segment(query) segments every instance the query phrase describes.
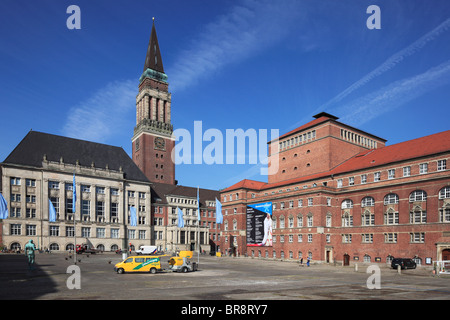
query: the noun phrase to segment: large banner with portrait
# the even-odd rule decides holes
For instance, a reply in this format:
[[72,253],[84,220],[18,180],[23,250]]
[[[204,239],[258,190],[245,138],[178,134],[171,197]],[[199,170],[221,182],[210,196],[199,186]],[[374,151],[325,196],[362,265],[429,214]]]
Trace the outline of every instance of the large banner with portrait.
[[247,227],[246,231],[247,242],[247,246],[272,246],[272,202],[267,202],[256,204],[246,206],[246,223]]

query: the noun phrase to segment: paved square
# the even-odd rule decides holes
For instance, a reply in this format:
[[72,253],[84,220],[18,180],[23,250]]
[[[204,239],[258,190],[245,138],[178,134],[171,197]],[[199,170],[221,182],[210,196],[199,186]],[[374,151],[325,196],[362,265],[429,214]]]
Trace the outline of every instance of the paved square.
[[[139,300],[196,300],[200,301],[213,300],[286,300],[313,299],[318,300],[339,299],[362,300],[372,299],[391,300],[405,300],[450,299],[450,276],[433,276],[430,270],[420,267],[414,270],[405,270],[400,274],[383,264],[376,264],[380,269],[380,289],[369,289],[366,282],[373,273],[366,273],[368,265],[360,264],[358,268],[327,265],[300,266],[296,262],[278,261],[262,259],[200,256],[199,271],[185,274],[168,272],[154,274],[142,273],[116,274],[113,269],[115,263],[122,261],[121,255],[107,253],[94,255],[78,255],[81,284],[81,289],[69,289],[66,282],[72,274],[67,273],[67,268],[73,264],[73,259],[69,259],[66,254],[37,254],[35,270],[29,270],[24,255],[8,254],[0,254],[0,299],[29,299],[50,300],[59,299],[70,300],[74,299],[89,300],[102,299]],[[163,257],[164,267],[168,267],[169,257]]]

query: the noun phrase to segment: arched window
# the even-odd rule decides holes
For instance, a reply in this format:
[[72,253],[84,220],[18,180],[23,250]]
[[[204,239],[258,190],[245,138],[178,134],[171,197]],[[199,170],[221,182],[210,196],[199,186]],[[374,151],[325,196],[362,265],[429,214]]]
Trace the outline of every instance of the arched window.
[[427,199],[427,195],[425,191],[421,190],[416,190],[411,193],[409,199],[410,202],[415,202],[426,201]]
[[343,201],[341,205],[341,209],[346,209],[353,208],[353,201],[349,199],[347,199]]
[[442,188],[439,192],[439,199],[446,199],[450,198],[450,187],[449,186]]
[[391,193],[384,197],[384,205],[393,204],[398,204],[399,200],[399,198],[397,194]]
[[363,198],[361,202],[361,207],[370,207],[374,206],[375,202],[374,198],[369,196],[368,196],[364,198]]

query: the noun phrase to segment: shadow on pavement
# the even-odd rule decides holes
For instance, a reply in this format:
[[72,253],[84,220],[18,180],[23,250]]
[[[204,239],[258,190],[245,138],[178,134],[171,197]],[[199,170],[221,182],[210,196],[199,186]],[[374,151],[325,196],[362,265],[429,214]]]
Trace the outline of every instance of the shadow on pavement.
[[36,299],[43,295],[56,292],[56,284],[46,272],[42,268],[38,263],[34,264],[34,269],[30,270],[27,263],[27,259],[24,254],[0,254],[0,300],[15,300],[26,299],[24,300]]

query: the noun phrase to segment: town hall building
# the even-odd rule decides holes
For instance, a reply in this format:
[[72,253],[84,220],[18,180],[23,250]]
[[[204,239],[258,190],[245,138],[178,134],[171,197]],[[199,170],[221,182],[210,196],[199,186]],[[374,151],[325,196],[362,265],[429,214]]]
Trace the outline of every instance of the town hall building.
[[[34,131],[30,131],[0,165],[0,191],[8,205],[9,217],[0,221],[0,245],[9,250],[21,250],[31,238],[38,248],[59,251],[73,250],[75,245],[88,242],[101,251],[134,250],[143,245],[155,245],[161,251],[196,250],[209,251],[214,248],[218,237],[218,227],[215,222],[215,199],[219,197],[219,191],[179,185],[175,177],[175,165],[170,156],[174,147],[173,126],[171,120],[171,95],[168,89],[168,78],[164,70],[155,26],[153,22],[142,75],[140,76],[136,101],[136,123],[132,139],[132,159],[122,148],[113,146]],[[178,228],[177,207],[183,212],[184,227]],[[56,221],[49,221],[49,211],[50,201],[56,212]],[[131,224],[130,207],[136,207],[136,225]],[[77,196],[74,213],[72,207],[75,192]],[[200,208],[200,222],[197,217],[197,208]],[[73,176],[76,180],[74,191]]]

